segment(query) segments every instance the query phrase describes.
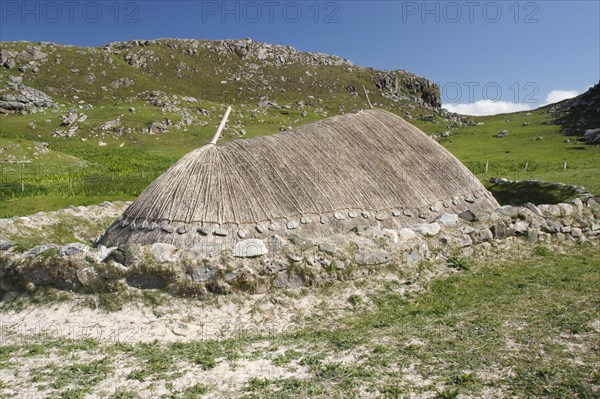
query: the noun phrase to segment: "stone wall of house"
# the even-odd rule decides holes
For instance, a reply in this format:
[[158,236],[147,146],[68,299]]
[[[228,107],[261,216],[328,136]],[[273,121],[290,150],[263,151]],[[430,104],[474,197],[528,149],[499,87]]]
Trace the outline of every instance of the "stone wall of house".
[[[442,214],[432,223],[411,225],[399,230],[382,229],[376,226],[354,229],[344,234],[317,239],[290,234],[286,236],[274,234],[265,240],[240,240],[234,247],[222,245],[217,241],[186,249],[158,243],[148,246],[128,244],[113,248],[97,247],[76,243],[61,246],[49,243],[19,253],[17,243],[0,237],[0,290],[7,292],[32,291],[41,286],[52,286],[60,290],[83,292],[103,292],[134,288],[141,289],[164,289],[177,295],[201,298],[214,294],[224,294],[241,291],[256,294],[276,289],[322,286],[335,281],[364,278],[371,274],[395,268],[409,267],[424,261],[442,262],[473,257],[489,256],[502,261],[517,252],[526,253],[541,244],[549,248],[579,245],[598,245],[600,234],[600,205],[590,196],[555,205],[503,206],[492,212],[479,215],[468,211],[458,214]],[[4,222],[5,229],[12,222]]]

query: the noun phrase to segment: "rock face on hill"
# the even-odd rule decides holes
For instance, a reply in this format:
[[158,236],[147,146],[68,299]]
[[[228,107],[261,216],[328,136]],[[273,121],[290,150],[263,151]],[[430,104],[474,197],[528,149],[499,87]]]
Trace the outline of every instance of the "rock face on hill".
[[29,112],[34,113],[41,109],[58,107],[57,105],[49,95],[39,90],[24,85],[19,82],[19,83],[14,82],[11,86],[14,92],[0,95],[0,113],[5,113],[5,114]]
[[600,82],[586,92],[576,97],[559,102],[548,106],[549,111],[554,115],[556,124],[562,124],[564,135],[582,135],[587,144],[600,144]]
[[[438,84],[403,70],[379,71],[372,68],[357,66],[342,57],[320,53],[299,51],[291,47],[258,42],[250,39],[212,41],[188,39],[159,39],[116,42],[97,48],[67,46],[51,43],[4,43],[0,55],[0,82],[7,83],[9,78],[20,79],[28,85],[54,98],[61,97],[68,102],[74,100],[96,102],[122,97],[124,93],[134,96],[144,92],[163,91],[169,95],[192,96],[205,100],[226,103],[258,103],[263,100],[275,104],[292,104],[312,98],[316,107],[339,113],[348,111],[348,103],[353,103],[353,109],[364,108],[366,103],[362,86],[369,92],[374,106],[385,108],[396,108],[408,111],[423,109],[442,117],[440,91]],[[17,104],[11,96],[19,93],[9,87],[0,94],[10,96],[2,102],[2,109],[9,113],[30,112],[33,108]]]

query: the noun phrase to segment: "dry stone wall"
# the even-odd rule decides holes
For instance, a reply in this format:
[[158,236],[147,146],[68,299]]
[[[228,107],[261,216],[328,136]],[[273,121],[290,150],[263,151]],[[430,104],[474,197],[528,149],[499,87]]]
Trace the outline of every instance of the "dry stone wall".
[[[83,292],[102,292],[129,289],[165,289],[177,295],[204,298],[209,295],[243,291],[258,295],[272,289],[298,288],[308,286],[321,286],[340,280],[365,278],[370,274],[416,266],[422,261],[447,262],[470,257],[490,256],[501,260],[518,251],[529,251],[541,244],[550,248],[577,245],[598,245],[600,234],[600,205],[590,196],[555,205],[504,206],[487,213],[464,212],[460,214],[442,214],[432,223],[408,225],[398,230],[386,229],[376,225],[352,229],[346,233],[318,239],[291,234],[283,235],[274,234],[265,239],[241,239],[234,245],[224,245],[217,241],[183,249],[167,244],[158,243],[147,246],[129,244],[113,248],[95,247],[81,243],[58,245],[50,242],[22,252],[18,252],[18,240],[0,239],[0,290],[13,296],[16,291],[31,291],[43,286],[52,286],[60,290]],[[109,217],[123,210],[123,206],[114,206],[77,207],[80,216],[87,218],[85,208],[96,217],[103,210]],[[21,218],[0,221],[0,225],[7,231]],[[35,215],[28,219],[35,223]]]

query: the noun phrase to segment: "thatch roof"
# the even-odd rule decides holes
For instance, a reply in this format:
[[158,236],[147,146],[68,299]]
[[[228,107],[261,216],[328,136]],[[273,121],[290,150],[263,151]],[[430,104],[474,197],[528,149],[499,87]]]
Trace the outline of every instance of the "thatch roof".
[[275,233],[292,232],[306,236],[319,237],[347,231],[356,226],[371,225],[394,228],[431,221],[441,213],[458,213],[467,209],[482,211],[498,208],[498,203],[471,172],[439,144],[417,128],[390,112],[375,109],[334,117],[274,135],[204,146],[189,153],[154,181],[107,231],[100,241],[103,245],[114,246],[126,243],[149,244],[159,242],[185,247],[205,242],[233,242],[242,238],[266,238]]

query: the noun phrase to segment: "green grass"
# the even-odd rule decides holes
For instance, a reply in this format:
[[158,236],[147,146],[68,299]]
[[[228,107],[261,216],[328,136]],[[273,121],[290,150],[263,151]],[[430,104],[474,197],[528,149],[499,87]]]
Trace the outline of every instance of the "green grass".
[[[579,137],[567,137],[562,135],[560,126],[542,124],[552,120],[552,116],[543,109],[533,111],[474,118],[475,122],[484,124],[479,126],[469,126],[456,129],[451,137],[443,140],[442,144],[463,162],[481,179],[487,180],[491,177],[502,177],[512,180],[542,180],[573,185],[582,185],[594,194],[600,194],[600,146],[592,146],[584,144]],[[493,135],[503,130],[509,130],[509,135],[504,138],[497,138]],[[486,161],[489,161],[488,173],[485,174]],[[565,159],[568,169],[564,170]],[[526,121],[529,126],[522,126]],[[543,136],[542,140],[535,139]],[[527,162],[527,171],[524,169]]]

